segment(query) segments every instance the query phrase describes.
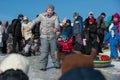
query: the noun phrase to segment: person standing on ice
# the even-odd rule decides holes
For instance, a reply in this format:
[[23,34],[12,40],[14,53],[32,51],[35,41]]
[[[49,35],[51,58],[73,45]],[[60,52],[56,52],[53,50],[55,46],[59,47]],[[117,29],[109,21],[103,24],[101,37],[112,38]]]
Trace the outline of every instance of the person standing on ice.
[[120,42],[120,37],[117,31],[117,27],[115,26],[114,26],[110,29],[112,30],[108,33],[106,35],[104,38],[104,42],[107,41],[109,41],[110,45],[110,58],[114,60],[118,60],[117,61],[119,60],[118,55],[117,48]]
[[41,48],[40,46],[41,50],[40,63],[40,70],[42,71],[46,71],[48,62],[48,57],[49,59],[48,55],[50,54],[51,57],[55,68],[58,69],[60,68],[60,64],[58,59],[55,57],[55,53],[57,49],[57,44],[56,46],[57,39],[56,39],[57,37],[56,32],[59,31],[60,26],[59,25],[59,19],[57,15],[54,11],[54,6],[52,5],[48,5],[47,10],[46,8],[46,12],[39,14],[39,16],[31,22],[29,27],[31,28],[28,30],[28,31],[33,28],[35,24],[40,22],[41,23],[40,26],[40,34]]

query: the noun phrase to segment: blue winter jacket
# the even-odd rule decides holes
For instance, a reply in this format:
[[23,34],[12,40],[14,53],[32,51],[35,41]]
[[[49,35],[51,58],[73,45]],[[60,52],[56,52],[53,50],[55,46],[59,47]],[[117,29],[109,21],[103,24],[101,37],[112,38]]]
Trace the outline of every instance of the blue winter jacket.
[[74,25],[73,23],[74,29],[74,33],[81,33],[83,30],[83,18],[81,16],[77,16],[79,17],[75,20],[74,21]]
[[120,41],[120,37],[118,33],[116,32],[115,31],[115,36],[113,37],[111,36],[111,32],[110,32],[104,37],[104,41],[109,41],[110,42],[110,46],[116,46],[117,47]]

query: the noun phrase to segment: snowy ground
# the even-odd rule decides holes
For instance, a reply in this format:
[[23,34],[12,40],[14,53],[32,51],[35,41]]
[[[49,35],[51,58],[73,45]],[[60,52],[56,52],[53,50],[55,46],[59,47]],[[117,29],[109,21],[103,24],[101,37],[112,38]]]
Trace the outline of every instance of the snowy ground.
[[[49,63],[48,64],[47,71],[44,72],[39,70],[39,62],[40,58],[39,60],[40,55],[35,56],[27,57],[29,59],[30,63],[30,67],[28,75],[30,79],[31,80],[59,80],[57,79],[61,76],[60,69],[55,69],[53,66],[51,58],[49,58]],[[111,65],[109,67],[101,68],[94,68],[100,70],[105,76],[107,80],[120,80],[120,61],[115,62],[117,61],[112,61]],[[0,55],[0,60],[1,62],[4,57],[4,55]],[[109,55],[109,52],[105,52],[104,54]]]
[[[61,74],[60,73],[60,69],[55,69],[53,66],[51,58],[49,58],[48,66],[47,67],[47,71],[42,72],[44,71],[40,71],[39,67],[39,63],[40,57],[39,59],[40,55],[36,55],[38,56],[25,57],[29,59],[30,64],[29,73],[28,71],[29,80],[58,80],[58,78],[59,78]],[[0,62],[4,59],[6,55],[1,55],[0,53]]]
[[[120,80],[120,61],[112,61],[110,66],[109,67],[101,68],[95,68],[101,71],[103,73],[107,80]],[[108,50],[107,52],[105,51],[105,52],[100,54],[104,55],[108,55],[109,57],[110,53]],[[120,57],[120,52],[119,55]]]

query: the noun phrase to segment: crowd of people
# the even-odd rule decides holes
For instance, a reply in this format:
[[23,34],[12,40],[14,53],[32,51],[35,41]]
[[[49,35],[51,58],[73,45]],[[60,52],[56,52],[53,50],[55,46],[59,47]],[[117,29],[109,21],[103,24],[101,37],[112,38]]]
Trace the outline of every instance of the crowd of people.
[[75,45],[76,46],[80,49],[80,51],[90,56],[91,50],[93,47],[97,52],[97,54],[102,53],[103,53],[102,49],[104,46],[105,41],[110,42],[110,49],[111,53],[110,55],[111,59],[119,60],[118,59],[118,51],[120,51],[120,43],[119,45],[120,39],[120,15],[117,13],[112,14],[114,15],[109,16],[107,21],[106,21],[103,19],[107,16],[106,15],[103,11],[97,18],[94,17],[94,13],[89,11],[88,16],[84,21],[82,16],[79,15],[79,13],[75,12],[73,14],[74,21],[73,22],[69,19],[64,18],[62,22],[60,23],[58,16],[54,11],[54,7],[53,5],[49,5],[46,9],[46,12],[40,13],[42,14],[37,15],[35,19],[31,21],[29,21],[28,17],[24,16],[23,14],[19,14],[17,19],[13,19],[10,25],[8,21],[2,22],[0,20],[0,51],[5,54],[14,53],[18,53],[27,56],[35,55],[35,54],[39,49],[41,53],[40,58],[40,70],[45,71],[48,63],[48,55],[50,54],[51,57],[54,65],[56,69],[59,69],[60,67],[60,62],[56,57],[55,53],[58,51],[62,52],[64,54],[62,55],[74,54],[72,53]]
[[[48,51],[48,47],[50,47],[51,51],[52,56],[55,56],[52,53],[55,53],[56,43],[57,45],[56,40],[58,40],[58,45],[59,43],[61,35],[62,37],[65,33],[67,40],[65,41],[69,41],[68,39],[72,38],[74,40],[70,43],[73,43],[73,45],[71,45],[71,47],[77,42],[79,45],[80,43],[80,48],[84,48],[84,53],[89,54],[90,52],[90,48],[93,47],[97,50],[98,53],[103,53],[102,49],[104,44],[103,45],[105,35],[109,32],[111,32],[112,27],[115,26],[117,27],[117,31],[119,35],[120,33],[120,15],[117,13],[114,14],[108,17],[108,20],[106,21],[103,19],[107,16],[106,15],[103,11],[97,18],[94,17],[94,13],[89,11],[88,16],[83,22],[83,17],[78,14],[80,13],[74,12],[73,15],[74,20],[72,23],[70,19],[66,19],[66,17],[60,24],[60,22],[57,15],[54,11],[54,7],[53,5],[49,5],[44,13],[37,15],[35,20],[31,21],[29,21],[28,17],[24,16],[23,14],[19,14],[17,19],[13,19],[10,25],[8,21],[3,22],[3,24],[0,20],[0,49],[2,52],[3,53],[22,53],[27,56],[30,56],[32,52],[34,56],[35,54],[35,52],[39,50],[39,46],[41,45],[41,53],[46,53],[50,52]],[[41,55],[43,59],[47,54],[42,56],[42,54]],[[73,24],[73,25],[70,24],[74,23]],[[46,41],[47,40],[48,40],[50,41]]]

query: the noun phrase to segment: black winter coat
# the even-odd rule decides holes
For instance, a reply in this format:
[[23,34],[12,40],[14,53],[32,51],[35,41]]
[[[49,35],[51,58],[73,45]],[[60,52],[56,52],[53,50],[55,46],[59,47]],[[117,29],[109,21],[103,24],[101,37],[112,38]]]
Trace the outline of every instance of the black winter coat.
[[68,36],[68,38],[71,38],[73,35],[73,27],[71,26],[68,26],[64,27],[62,32],[66,32]]
[[32,30],[32,34],[34,34],[34,39],[39,39],[40,37],[40,22],[38,23],[34,26]]
[[12,34],[14,38],[21,39],[22,39],[21,24],[21,20],[17,19],[14,19],[12,22],[11,26],[12,30]]

